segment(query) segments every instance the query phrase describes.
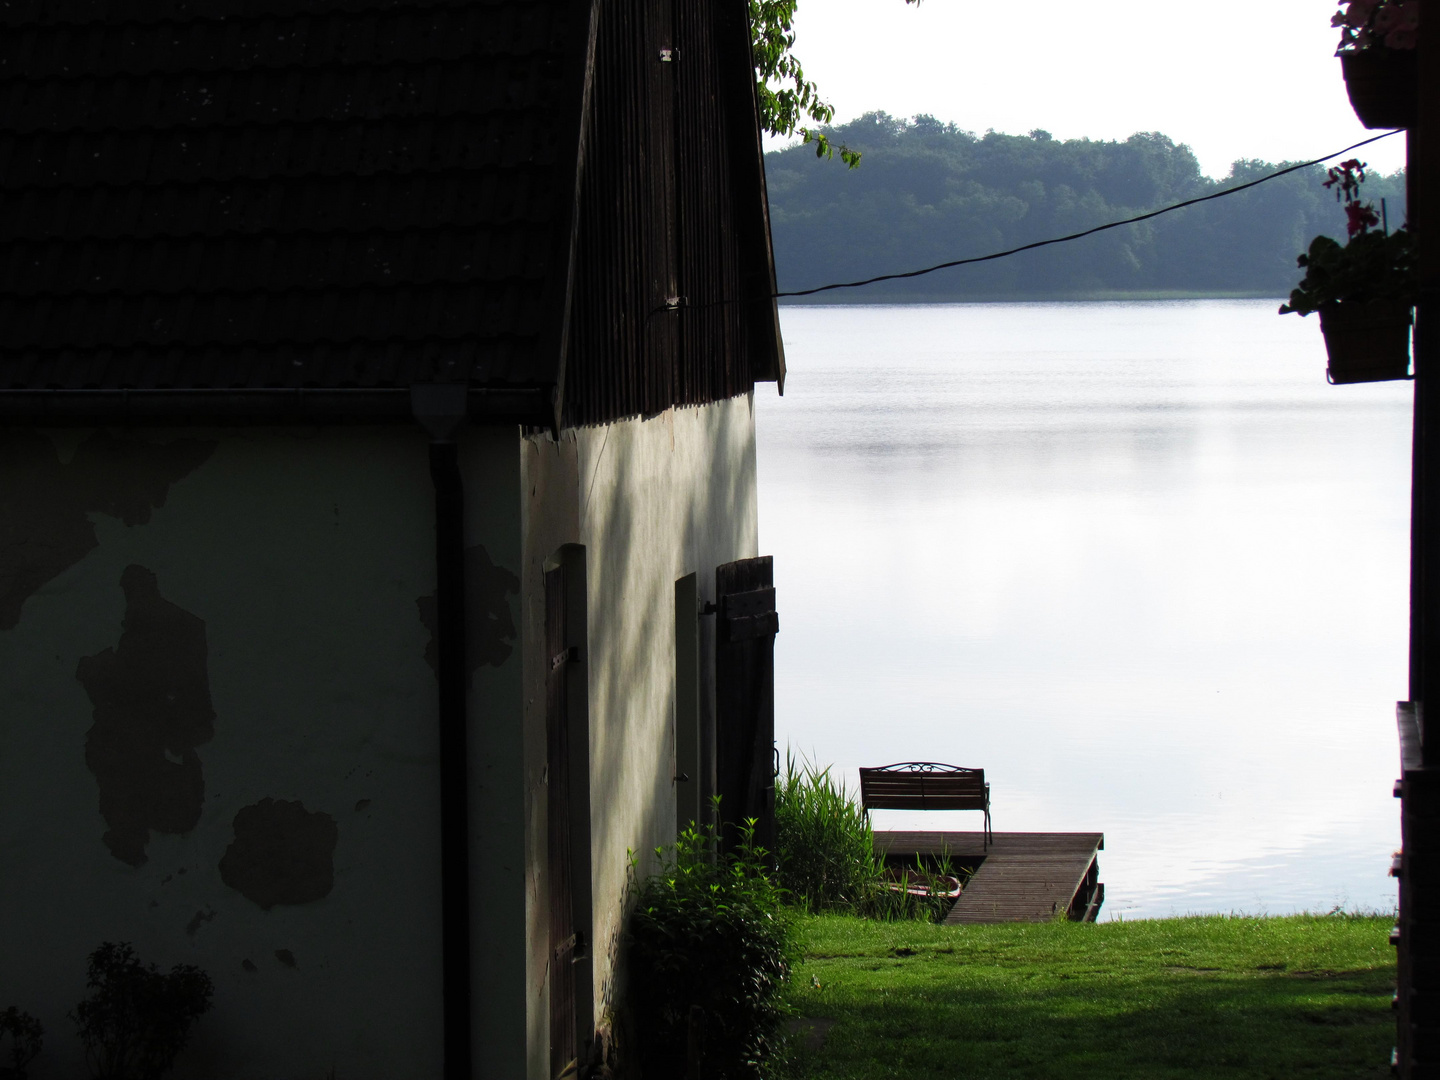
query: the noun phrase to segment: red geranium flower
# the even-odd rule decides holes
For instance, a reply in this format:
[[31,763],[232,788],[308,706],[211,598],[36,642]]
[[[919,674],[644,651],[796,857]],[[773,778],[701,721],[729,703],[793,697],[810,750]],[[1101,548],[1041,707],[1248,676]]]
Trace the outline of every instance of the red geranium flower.
[[1350,202],[1345,205],[1348,233],[1351,238],[1379,224],[1379,217],[1371,203]]

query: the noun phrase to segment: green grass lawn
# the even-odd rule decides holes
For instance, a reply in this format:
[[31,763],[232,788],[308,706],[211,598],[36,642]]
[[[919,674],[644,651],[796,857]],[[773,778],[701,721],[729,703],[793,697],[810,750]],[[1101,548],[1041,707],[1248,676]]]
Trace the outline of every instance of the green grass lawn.
[[805,957],[793,975],[794,999],[799,1016],[821,1020],[814,1032],[825,1031],[824,1045],[796,1046],[796,1064],[802,1076],[821,1078],[1106,1078],[1229,1077],[1240,1078],[1346,1078],[1387,1076],[1393,1037],[1394,952],[1386,940],[1391,918],[1345,916],[1266,918],[1196,917],[1123,923],[949,927],[918,923],[883,923],[842,916],[821,916],[801,922]]

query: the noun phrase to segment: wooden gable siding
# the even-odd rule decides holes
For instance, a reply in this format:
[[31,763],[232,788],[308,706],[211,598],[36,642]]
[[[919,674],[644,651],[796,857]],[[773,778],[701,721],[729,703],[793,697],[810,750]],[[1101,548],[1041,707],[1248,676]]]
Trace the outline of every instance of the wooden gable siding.
[[748,392],[757,378],[772,378],[780,363],[774,305],[744,0],[600,0],[580,208],[562,412],[563,423],[577,425],[658,413],[674,404],[704,404]]

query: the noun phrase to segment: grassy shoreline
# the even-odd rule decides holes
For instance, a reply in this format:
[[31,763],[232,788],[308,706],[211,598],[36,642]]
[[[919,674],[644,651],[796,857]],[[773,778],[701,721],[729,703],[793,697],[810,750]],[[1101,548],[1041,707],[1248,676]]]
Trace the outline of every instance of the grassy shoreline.
[[793,975],[792,1003],[813,1037],[796,1040],[794,1068],[802,1077],[862,1079],[885,1077],[1103,1078],[1262,1077],[1346,1078],[1387,1076],[1393,1032],[1394,953],[1386,938],[1392,919],[1384,916],[1199,917],[1092,924],[1069,923],[952,927],[915,922],[878,923],[845,915],[803,917],[799,928],[805,956]]

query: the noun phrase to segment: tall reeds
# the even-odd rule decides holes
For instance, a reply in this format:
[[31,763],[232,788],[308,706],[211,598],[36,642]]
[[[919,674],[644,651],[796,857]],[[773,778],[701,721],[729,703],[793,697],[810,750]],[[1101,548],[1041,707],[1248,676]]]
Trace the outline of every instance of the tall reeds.
[[780,883],[795,904],[810,912],[843,911],[885,920],[942,918],[953,903],[942,884],[954,874],[944,857],[938,866],[917,865],[893,871],[875,851],[872,829],[858,801],[832,773],[832,765],[821,768],[787,750],[785,766],[776,784],[775,816],[776,856]]
[[829,765],[822,769],[787,750],[784,771],[777,780],[775,800],[775,834],[780,881],[797,904],[812,912],[853,909],[884,875],[883,863],[874,853],[872,832],[863,812],[841,781],[835,781]]

